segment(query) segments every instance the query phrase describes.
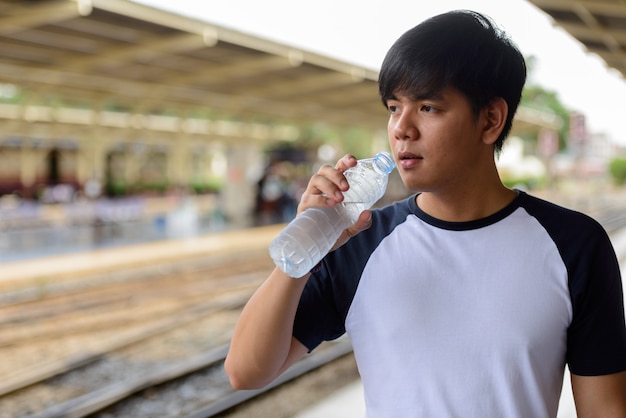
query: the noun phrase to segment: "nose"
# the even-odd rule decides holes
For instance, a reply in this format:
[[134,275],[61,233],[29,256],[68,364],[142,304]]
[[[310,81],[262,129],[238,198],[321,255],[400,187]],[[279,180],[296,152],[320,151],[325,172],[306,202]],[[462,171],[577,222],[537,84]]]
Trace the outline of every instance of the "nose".
[[398,140],[416,140],[419,136],[419,131],[414,120],[411,116],[410,112],[403,112],[398,115],[392,115],[389,120],[388,133],[391,138]]

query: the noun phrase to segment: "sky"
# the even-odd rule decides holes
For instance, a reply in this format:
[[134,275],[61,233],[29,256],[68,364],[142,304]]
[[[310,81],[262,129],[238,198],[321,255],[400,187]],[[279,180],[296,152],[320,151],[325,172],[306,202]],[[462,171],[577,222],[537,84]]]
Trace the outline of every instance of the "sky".
[[557,93],[560,99],[569,109],[586,114],[588,130],[596,134],[606,134],[612,142],[626,145],[626,82],[616,70],[608,69],[603,61],[595,55],[587,53],[582,45],[563,30],[555,26],[550,18],[526,0],[440,0],[427,2],[416,0],[317,0],[313,2],[302,2],[291,0],[137,0],[135,1],[257,36],[373,69],[378,70],[387,50],[402,33],[429,17],[454,9],[472,9],[489,15],[510,35],[525,56],[536,56],[536,63],[528,82]]

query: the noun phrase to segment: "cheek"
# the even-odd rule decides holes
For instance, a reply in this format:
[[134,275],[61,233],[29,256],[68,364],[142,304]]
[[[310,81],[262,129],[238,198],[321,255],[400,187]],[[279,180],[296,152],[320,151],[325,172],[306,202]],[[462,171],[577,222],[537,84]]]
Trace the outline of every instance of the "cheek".
[[387,129],[388,137],[390,141],[394,139],[395,135],[394,133],[395,129],[396,123],[392,117],[390,116],[388,120]]

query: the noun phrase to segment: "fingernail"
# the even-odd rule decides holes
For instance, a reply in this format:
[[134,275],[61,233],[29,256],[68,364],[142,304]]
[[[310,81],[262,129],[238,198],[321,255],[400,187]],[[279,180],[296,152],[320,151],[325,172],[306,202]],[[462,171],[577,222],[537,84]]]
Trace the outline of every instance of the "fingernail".
[[341,192],[337,191],[333,194],[337,197],[337,199],[341,200],[343,198],[343,194]]
[[346,189],[348,188],[348,184],[347,181],[343,180],[340,183],[340,185],[342,189]]

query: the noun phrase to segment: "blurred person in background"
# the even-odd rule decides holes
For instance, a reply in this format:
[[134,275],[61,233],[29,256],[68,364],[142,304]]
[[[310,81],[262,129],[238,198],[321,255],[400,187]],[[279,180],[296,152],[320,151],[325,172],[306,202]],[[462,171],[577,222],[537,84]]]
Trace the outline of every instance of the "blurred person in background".
[[[626,329],[619,263],[605,230],[592,218],[503,185],[494,162],[510,130],[526,78],[525,60],[513,41],[486,16],[470,11],[454,11],[430,18],[402,35],[387,53],[378,79],[381,98],[389,113],[388,140],[404,185],[415,194],[383,208],[364,211],[354,225],[346,230],[330,252],[309,274],[295,280],[276,268],[247,303],[236,326],[225,366],[233,387],[241,389],[259,388],[269,383],[322,342],[349,334],[362,380],[368,417],[556,417],[565,368],[568,364],[578,417],[626,417]],[[299,213],[310,207],[327,207],[340,203],[348,186],[342,172],[356,164],[355,157],[345,156],[334,166],[324,165],[310,180],[297,208]]]
[[262,225],[286,222],[293,217],[295,211],[294,209],[297,204],[293,196],[293,182],[284,163],[279,161],[273,161],[267,167],[257,184],[257,190],[255,210],[256,225]]

